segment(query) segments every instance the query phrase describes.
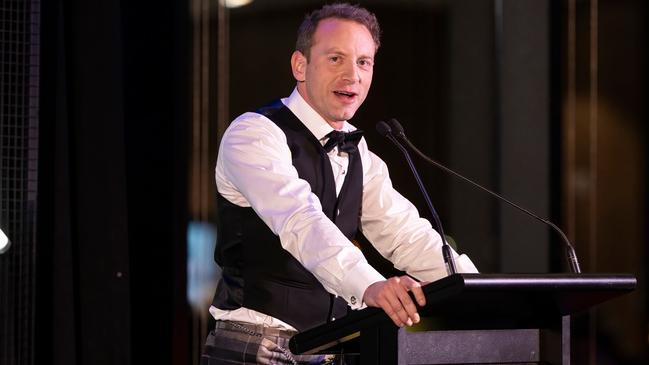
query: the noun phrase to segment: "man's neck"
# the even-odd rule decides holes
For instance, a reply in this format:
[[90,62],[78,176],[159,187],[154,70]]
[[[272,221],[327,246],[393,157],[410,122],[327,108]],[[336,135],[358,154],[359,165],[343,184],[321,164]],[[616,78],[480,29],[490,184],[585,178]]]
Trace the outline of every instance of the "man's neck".
[[336,130],[342,130],[344,123],[344,121],[340,121],[334,122],[327,121],[327,122],[330,126]]
[[[305,97],[306,91],[304,88],[303,84],[299,83],[297,85],[297,90],[300,95],[300,96],[306,103],[312,109],[317,112],[313,106],[309,101],[308,97]],[[326,118],[318,113],[322,118],[325,122],[327,122],[330,126],[336,130],[342,130],[342,129],[344,125],[345,121],[330,121]]]

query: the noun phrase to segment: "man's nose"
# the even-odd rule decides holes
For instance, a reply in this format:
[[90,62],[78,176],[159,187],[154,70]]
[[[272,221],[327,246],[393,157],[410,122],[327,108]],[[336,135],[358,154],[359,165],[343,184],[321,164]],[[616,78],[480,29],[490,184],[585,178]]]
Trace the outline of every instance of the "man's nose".
[[360,82],[361,81],[359,69],[355,62],[347,62],[344,67],[342,76],[344,80],[349,82],[352,83]]

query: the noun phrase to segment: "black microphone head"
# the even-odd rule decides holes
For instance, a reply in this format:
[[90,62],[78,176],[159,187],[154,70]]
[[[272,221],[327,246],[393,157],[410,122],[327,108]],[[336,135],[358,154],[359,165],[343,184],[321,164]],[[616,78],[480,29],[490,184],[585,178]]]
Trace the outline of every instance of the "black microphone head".
[[379,121],[376,125],[376,129],[377,131],[381,136],[386,137],[392,133],[392,129],[391,128],[387,123],[383,121]]
[[405,136],[405,132],[401,124],[394,118],[391,118],[388,123],[394,133],[398,136]]

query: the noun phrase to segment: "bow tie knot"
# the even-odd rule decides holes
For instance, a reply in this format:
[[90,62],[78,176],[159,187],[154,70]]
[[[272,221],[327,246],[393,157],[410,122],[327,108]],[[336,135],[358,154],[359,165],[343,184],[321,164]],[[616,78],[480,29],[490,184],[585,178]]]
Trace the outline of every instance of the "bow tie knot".
[[337,146],[339,150],[348,153],[353,153],[357,150],[357,146],[363,135],[363,131],[358,129],[351,132],[344,132],[335,130],[327,134],[328,140],[323,147],[326,152],[330,152],[333,148]]

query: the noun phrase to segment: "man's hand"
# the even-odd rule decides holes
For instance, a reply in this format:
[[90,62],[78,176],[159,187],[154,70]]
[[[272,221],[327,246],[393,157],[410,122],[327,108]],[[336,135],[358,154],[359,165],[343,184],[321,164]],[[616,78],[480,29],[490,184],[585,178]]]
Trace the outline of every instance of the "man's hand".
[[395,277],[382,281],[377,282],[369,286],[366,290],[363,297],[364,302],[369,306],[382,308],[398,327],[402,327],[404,324],[410,326],[420,321],[420,317],[418,313],[415,305],[408,293],[411,290],[419,305],[424,307],[425,303],[425,298],[420,283],[408,276],[402,276],[400,277]]

